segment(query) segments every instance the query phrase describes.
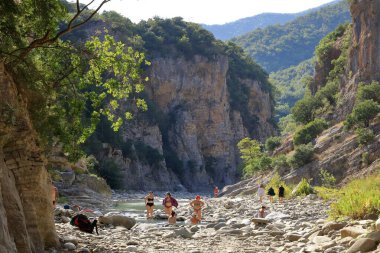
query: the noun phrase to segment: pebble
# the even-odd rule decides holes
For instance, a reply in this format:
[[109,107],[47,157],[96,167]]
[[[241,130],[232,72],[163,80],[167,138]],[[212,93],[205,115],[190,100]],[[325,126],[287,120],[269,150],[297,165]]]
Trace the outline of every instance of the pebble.
[[[201,252],[253,252],[258,253],[271,252],[296,253],[301,252],[308,253],[323,252],[327,253],[356,252],[352,250],[359,246],[370,243],[372,248],[376,248],[380,241],[380,231],[367,234],[365,239],[363,234],[356,239],[352,238],[366,230],[371,231],[370,226],[380,227],[380,219],[376,222],[363,221],[342,223],[343,222],[326,222],[329,204],[312,196],[307,198],[286,200],[285,203],[263,203],[269,208],[269,218],[254,218],[256,212],[261,206],[256,195],[239,198],[229,198],[209,199],[205,200],[208,206],[203,213],[203,221],[194,227],[187,222],[168,226],[164,219],[158,223],[140,222],[130,230],[121,227],[109,225],[99,227],[99,235],[83,233],[57,218],[56,228],[65,249],[83,253],[94,252],[152,252],[156,253],[165,252],[169,247],[170,251],[183,253],[188,252],[194,253]],[[192,212],[186,204],[175,211],[183,217],[190,217]],[[155,212],[157,216],[163,214],[161,210]]]

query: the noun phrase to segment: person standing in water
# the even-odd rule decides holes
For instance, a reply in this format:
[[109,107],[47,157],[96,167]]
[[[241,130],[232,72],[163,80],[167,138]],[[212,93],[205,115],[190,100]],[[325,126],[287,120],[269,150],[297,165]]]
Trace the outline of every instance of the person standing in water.
[[178,206],[178,202],[173,198],[169,192],[167,192],[164,199],[163,200],[162,205],[164,206],[164,210],[167,215],[170,216],[172,213],[172,208],[173,206],[177,208]]
[[148,218],[153,218],[154,204],[154,195],[152,191],[150,191],[146,197],[145,195],[145,201],[147,213],[147,218],[150,219]]
[[273,198],[275,195],[274,189],[271,187],[270,187],[267,194],[268,194],[269,198],[271,203],[273,203]]
[[201,198],[198,194],[195,199],[191,203],[190,201],[190,206],[194,209],[194,213],[196,214],[198,220],[201,221],[202,217],[201,210],[205,203],[202,200],[201,202]]
[[282,203],[283,201],[284,196],[285,194],[285,190],[283,186],[281,185],[279,188],[279,194],[278,192],[279,196],[279,202]]
[[264,195],[265,195],[265,190],[263,184],[260,184],[258,190],[257,189],[257,194],[259,198],[260,203],[262,203]]
[[217,186],[215,186],[214,189],[214,198],[217,198],[219,193],[219,190]]

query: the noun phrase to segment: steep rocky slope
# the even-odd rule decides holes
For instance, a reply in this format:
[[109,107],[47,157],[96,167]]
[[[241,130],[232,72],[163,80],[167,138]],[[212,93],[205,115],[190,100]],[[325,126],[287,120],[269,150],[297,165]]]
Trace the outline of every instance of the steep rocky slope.
[[27,101],[23,95],[23,91],[19,89],[9,73],[4,69],[4,65],[0,63],[0,174],[0,252],[43,252],[45,247],[56,246],[58,242],[54,226],[52,200],[50,199],[51,181],[46,169],[45,168],[46,161],[38,145],[36,134],[33,129],[27,109]]
[[[380,31],[379,27],[380,13],[380,2],[370,0],[352,1],[350,7],[352,18],[352,33],[350,40],[347,59],[343,66],[345,70],[336,76],[339,83],[337,90],[338,101],[335,106],[329,105],[328,110],[320,110],[318,116],[327,120],[330,127],[317,136],[312,142],[314,153],[312,162],[297,168],[281,168],[286,182],[295,183],[304,177],[313,179],[313,184],[320,184],[319,170],[324,169],[332,173],[336,178],[338,183],[343,184],[354,178],[378,171],[380,164],[380,131],[379,116],[372,120],[367,128],[374,133],[374,139],[367,143],[360,143],[358,135],[352,130],[345,129],[343,122],[353,110],[358,92],[358,87],[361,82],[368,84],[374,81],[380,81],[379,71],[380,65]],[[342,45],[343,37],[338,37],[327,49],[323,62],[317,63],[315,77],[309,89],[314,96],[332,80],[327,81],[337,59],[343,54]],[[247,180],[225,189],[226,194],[235,195],[244,192],[251,193],[261,179],[256,178]],[[274,155],[284,154],[289,157],[294,154],[293,136],[288,136],[283,139],[282,145],[275,150]]]
[[[273,133],[274,129],[270,121],[272,114],[272,101],[268,92],[263,90],[260,81],[251,79],[240,80],[247,89],[249,101],[247,105],[249,116],[231,107],[230,95],[227,85],[229,62],[227,57],[222,55],[211,61],[199,55],[190,60],[182,58],[162,58],[154,59],[148,71],[150,80],[147,89],[148,96],[154,106],[150,109],[160,112],[163,122],[157,122],[147,119],[141,119],[127,125],[122,133],[123,139],[138,141],[154,149],[163,156],[166,151],[165,159],[160,160],[153,164],[142,160],[123,156],[123,152],[115,150],[105,151],[101,156],[114,158],[122,169],[124,175],[123,188],[128,189],[180,190],[186,188],[190,190],[209,190],[214,184],[223,185],[232,183],[236,180],[239,173],[237,169],[240,162],[236,145],[238,141],[248,135],[263,139]],[[257,121],[253,128],[245,124],[243,117],[255,117]]]
[[[144,73],[150,78],[146,85],[144,97],[148,103],[148,112],[139,113],[135,119],[124,125],[118,134],[105,134],[106,127],[98,129],[96,136],[89,141],[87,148],[89,154],[94,154],[100,162],[100,168],[110,180],[116,176],[110,175],[109,164],[115,163],[119,174],[115,177],[119,178],[118,187],[129,190],[174,190],[209,191],[215,185],[222,186],[236,182],[240,175],[239,167],[240,159],[236,145],[239,140],[247,136],[262,140],[276,132],[272,123],[273,98],[267,74],[249,58],[244,55],[241,49],[232,44],[225,44],[216,40],[211,34],[196,24],[184,22],[181,18],[165,19],[156,18],[130,27],[131,36],[138,34],[141,38],[141,46],[151,64]],[[128,44],[128,40],[122,30],[129,21],[112,13],[106,15],[103,21],[96,21],[83,31],[89,34],[101,26],[107,26],[113,35]],[[73,38],[87,36],[82,34],[75,34]]]

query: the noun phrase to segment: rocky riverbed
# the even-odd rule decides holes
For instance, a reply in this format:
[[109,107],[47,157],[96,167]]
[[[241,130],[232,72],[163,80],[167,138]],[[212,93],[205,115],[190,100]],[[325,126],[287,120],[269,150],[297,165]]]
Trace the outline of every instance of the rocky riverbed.
[[[327,220],[327,213],[329,209],[329,204],[319,199],[313,194],[306,197],[287,200],[283,203],[276,202],[272,204],[265,200],[265,204],[269,209],[269,215],[264,220],[256,220],[252,219],[261,205],[255,196],[231,198],[205,199],[207,206],[204,210],[204,218],[199,225],[193,226],[186,221],[175,225],[168,225],[163,221],[158,223],[154,221],[148,222],[138,222],[130,231],[123,227],[108,225],[99,227],[99,235],[81,232],[68,223],[57,222],[56,226],[62,245],[62,249],[50,250],[50,252],[147,252],[179,252],[183,253],[210,252],[250,252],[254,253],[267,252],[323,252],[327,253],[342,252],[380,252],[377,246],[380,241],[380,232],[371,232],[376,230],[375,221],[371,220],[335,222]],[[192,212],[186,203],[182,203],[177,211],[180,217],[189,218]],[[156,210],[157,217],[161,216],[161,210]]]

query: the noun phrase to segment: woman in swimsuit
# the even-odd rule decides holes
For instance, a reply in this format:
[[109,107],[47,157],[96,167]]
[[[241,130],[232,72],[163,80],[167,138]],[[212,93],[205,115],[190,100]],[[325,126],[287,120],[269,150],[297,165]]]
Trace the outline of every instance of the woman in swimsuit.
[[178,207],[178,202],[173,198],[169,192],[167,192],[162,204],[163,204],[165,213],[169,216],[171,215],[172,211],[172,207]]
[[150,219],[148,218],[153,218],[154,200],[154,195],[152,191],[151,192],[150,191],[146,197],[145,196],[145,201],[147,212],[147,218]]
[[195,199],[191,203],[190,201],[190,206],[194,209],[194,213],[196,214],[198,220],[201,221],[202,216],[201,211],[202,207],[204,206],[204,202],[200,200],[202,199],[201,198],[198,194]]

